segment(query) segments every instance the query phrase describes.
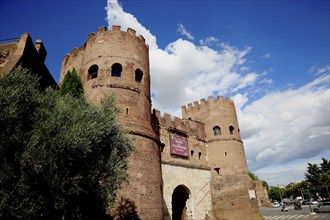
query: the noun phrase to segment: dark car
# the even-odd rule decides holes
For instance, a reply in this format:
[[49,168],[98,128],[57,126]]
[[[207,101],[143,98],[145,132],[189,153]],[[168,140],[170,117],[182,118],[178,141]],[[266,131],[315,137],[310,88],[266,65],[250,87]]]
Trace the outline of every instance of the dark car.
[[309,200],[306,200],[306,199],[302,201],[302,205],[309,205]]

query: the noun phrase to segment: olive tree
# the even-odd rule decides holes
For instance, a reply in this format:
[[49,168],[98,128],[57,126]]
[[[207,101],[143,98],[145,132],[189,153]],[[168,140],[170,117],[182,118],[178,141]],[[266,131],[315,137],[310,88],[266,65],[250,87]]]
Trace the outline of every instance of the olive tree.
[[112,203],[121,184],[127,180],[127,173],[128,157],[132,149],[132,145],[125,132],[116,119],[116,109],[112,98],[107,99],[98,105],[90,105],[81,97],[74,97],[70,95],[60,95],[58,91],[48,89],[43,92],[39,92],[37,79],[29,75],[27,70],[19,68],[0,78],[0,124],[1,128],[0,137],[0,219],[101,219],[105,217],[106,210]]

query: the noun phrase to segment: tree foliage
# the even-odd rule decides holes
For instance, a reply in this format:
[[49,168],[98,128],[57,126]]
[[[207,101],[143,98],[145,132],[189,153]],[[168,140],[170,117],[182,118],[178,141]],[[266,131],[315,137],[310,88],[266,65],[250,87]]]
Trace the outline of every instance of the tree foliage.
[[111,98],[106,100],[99,105],[88,105],[83,98],[75,98],[70,95],[62,96],[52,89],[48,89],[44,92],[39,92],[37,80],[28,74],[26,70],[19,68],[0,79],[0,140],[0,219],[63,219],[101,219],[104,215],[105,211],[114,199],[117,191],[122,183],[127,180],[127,158],[132,149],[131,144],[124,131],[117,122],[115,116],[117,111]]
[[273,201],[282,201],[282,198],[286,197],[285,196],[285,189],[278,187],[270,187],[269,191],[268,192],[269,199]]
[[267,182],[266,181],[262,181],[263,186],[267,189],[267,192],[269,190],[269,186]]
[[322,162],[319,164],[312,163],[308,163],[307,171],[305,174],[306,179],[310,184],[313,191],[317,192],[323,197],[330,197],[329,191],[330,181],[330,160],[328,160],[324,158],[322,158]]
[[83,97],[83,88],[82,84],[81,79],[77,73],[77,72],[74,67],[72,71],[72,72],[68,70],[62,82],[61,88],[60,91],[61,95],[70,94],[74,97],[79,98]]
[[248,173],[250,177],[253,181],[259,181],[258,175],[257,177],[254,173],[253,173],[249,171],[249,173]]

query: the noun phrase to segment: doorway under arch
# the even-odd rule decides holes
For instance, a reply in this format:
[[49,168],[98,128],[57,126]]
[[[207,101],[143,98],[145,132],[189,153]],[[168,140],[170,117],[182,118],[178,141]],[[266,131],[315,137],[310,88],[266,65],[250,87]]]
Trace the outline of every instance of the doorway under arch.
[[172,199],[172,220],[188,220],[187,211],[187,201],[189,198],[190,193],[189,189],[185,186],[183,185],[179,185],[173,190]]

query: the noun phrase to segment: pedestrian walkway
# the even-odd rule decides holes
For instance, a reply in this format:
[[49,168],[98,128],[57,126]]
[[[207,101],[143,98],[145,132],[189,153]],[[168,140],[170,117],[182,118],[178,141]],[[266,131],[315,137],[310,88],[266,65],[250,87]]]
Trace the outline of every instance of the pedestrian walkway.
[[299,219],[306,220],[319,220],[317,219],[324,220],[329,220],[330,215],[317,215],[301,214],[297,214],[295,215],[282,215],[268,216],[264,216],[265,220],[301,220]]

